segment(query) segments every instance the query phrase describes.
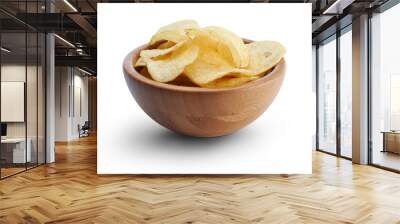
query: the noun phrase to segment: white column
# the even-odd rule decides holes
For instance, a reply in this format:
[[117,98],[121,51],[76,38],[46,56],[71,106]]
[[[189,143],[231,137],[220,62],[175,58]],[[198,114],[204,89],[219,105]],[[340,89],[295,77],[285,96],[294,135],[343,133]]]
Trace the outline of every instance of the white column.
[[46,71],[46,106],[47,104],[46,113],[46,147],[47,145],[46,152],[46,163],[51,163],[55,161],[55,147],[54,143],[55,125],[55,66],[55,57],[54,50],[55,46],[54,41],[54,34],[47,34],[46,39],[46,50],[47,48],[46,55],[47,64]]
[[353,75],[352,84],[352,92],[353,96],[352,103],[352,159],[354,163],[361,164],[368,164],[368,15],[361,15],[361,16],[353,20],[352,29],[352,70]]
[[72,76],[71,67],[62,66],[58,66],[55,70],[55,86],[56,84],[55,91],[55,141],[67,141],[71,140],[70,132],[71,128],[71,105],[72,101],[71,92],[72,82],[71,84]]
[[[50,33],[46,35],[46,163],[50,163],[55,162],[55,146],[54,142],[55,128],[55,47],[54,34]],[[50,1],[46,1],[46,12],[54,12],[54,6]]]

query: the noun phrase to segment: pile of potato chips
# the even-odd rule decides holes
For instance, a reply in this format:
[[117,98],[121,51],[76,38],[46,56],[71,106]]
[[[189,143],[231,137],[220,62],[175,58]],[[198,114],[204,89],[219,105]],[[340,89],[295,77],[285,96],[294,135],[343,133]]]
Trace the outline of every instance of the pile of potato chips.
[[242,39],[233,33],[221,27],[213,26],[200,28],[196,21],[190,20],[182,20],[160,28],[156,34],[151,38],[148,49],[140,51],[140,56],[135,65],[141,74],[159,82],[188,86],[197,86],[209,88],[221,88],[238,86],[261,77],[270,71],[282,58],[285,52],[285,48],[280,43],[273,41],[257,41],[246,44]]

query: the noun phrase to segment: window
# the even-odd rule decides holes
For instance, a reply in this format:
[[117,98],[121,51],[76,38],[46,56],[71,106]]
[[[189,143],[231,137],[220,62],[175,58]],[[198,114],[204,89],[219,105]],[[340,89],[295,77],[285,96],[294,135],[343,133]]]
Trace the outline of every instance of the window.
[[372,45],[371,53],[372,60],[371,83],[371,95],[370,102],[371,106],[370,117],[371,123],[370,130],[372,145],[370,155],[370,159],[373,164],[396,170],[400,170],[400,64],[398,60],[398,52],[400,52],[400,34],[397,27],[400,20],[400,5],[397,5],[382,13],[374,15],[371,19]]
[[352,35],[351,26],[349,26],[340,37],[340,145],[341,143],[340,150],[342,156],[350,158],[352,157]]
[[333,39],[324,44],[319,45],[318,52],[318,149],[321,150],[332,153],[336,153],[336,41],[335,36]]

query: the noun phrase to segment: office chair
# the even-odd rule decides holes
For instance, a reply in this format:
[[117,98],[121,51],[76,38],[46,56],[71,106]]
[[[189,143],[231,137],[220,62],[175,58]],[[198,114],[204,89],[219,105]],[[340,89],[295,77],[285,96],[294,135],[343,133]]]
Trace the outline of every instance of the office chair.
[[85,122],[80,128],[80,125],[78,125],[79,133],[79,138],[82,137],[87,137],[89,134],[90,124],[89,126],[89,121],[85,121]]

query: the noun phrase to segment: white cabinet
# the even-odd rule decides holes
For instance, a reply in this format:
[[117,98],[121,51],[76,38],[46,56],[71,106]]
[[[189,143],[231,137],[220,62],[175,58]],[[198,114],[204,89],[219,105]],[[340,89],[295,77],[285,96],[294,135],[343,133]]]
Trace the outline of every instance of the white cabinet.
[[[27,138],[27,140],[25,144],[25,138],[9,138],[7,139],[2,139],[1,142],[2,145],[7,145],[7,147],[11,147],[12,149],[12,163],[20,163],[31,162],[32,160],[32,155],[31,151],[32,146],[32,142],[30,138]],[[27,142],[26,152],[25,149],[25,145]]]

